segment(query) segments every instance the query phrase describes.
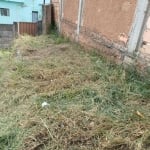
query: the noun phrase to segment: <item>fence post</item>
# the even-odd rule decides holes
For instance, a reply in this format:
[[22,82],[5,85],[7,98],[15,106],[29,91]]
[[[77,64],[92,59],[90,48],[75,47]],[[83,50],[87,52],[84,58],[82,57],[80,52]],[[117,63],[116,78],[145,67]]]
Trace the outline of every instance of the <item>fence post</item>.
[[130,32],[127,48],[128,48],[128,52],[132,54],[138,49],[140,45],[138,44],[142,43],[139,41],[141,41],[143,28],[144,28],[145,18],[147,15],[146,13],[148,9],[149,0],[138,0],[138,1],[135,13],[133,24]]
[[61,23],[63,15],[63,0],[59,0],[59,15],[58,28],[60,34],[61,32],[61,26],[62,24]]
[[18,29],[17,27],[18,31],[18,35],[20,35],[20,22],[17,22]]
[[83,5],[83,0],[79,0],[79,4],[78,15],[77,28],[77,33],[76,31],[77,36],[76,37],[76,41],[80,40],[79,39],[80,29],[82,19]]
[[42,33],[45,34],[46,34],[47,30],[46,32],[46,5],[44,3],[42,6]]

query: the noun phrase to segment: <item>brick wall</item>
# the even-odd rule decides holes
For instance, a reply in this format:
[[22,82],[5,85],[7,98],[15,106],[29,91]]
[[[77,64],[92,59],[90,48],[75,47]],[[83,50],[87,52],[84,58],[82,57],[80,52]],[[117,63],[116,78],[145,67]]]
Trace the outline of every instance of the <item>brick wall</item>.
[[146,27],[144,31],[143,40],[142,46],[140,50],[139,57],[139,62],[141,66],[142,67],[146,66],[150,67],[150,16],[149,16],[146,23]]
[[[129,60],[128,57],[133,60],[139,59],[139,60],[144,62],[146,60],[150,61],[150,59],[142,55],[144,53],[140,50],[140,55],[134,55],[135,53],[138,54],[137,52],[136,45],[138,48],[138,41],[140,41],[143,29],[140,28],[140,23],[143,24],[143,20],[139,21],[139,16],[142,16],[142,13],[146,15],[145,10],[145,5],[147,0],[144,0],[144,6],[141,0],[113,0],[109,1],[99,0],[60,0],[61,4],[58,4],[58,0],[53,0],[52,2],[54,6],[56,14],[55,13],[56,18],[56,22],[61,25],[60,30],[62,34],[68,37],[72,40],[79,42],[86,47],[92,47],[100,52],[100,53],[110,57],[118,62],[125,62]],[[150,30],[147,28],[144,35],[144,40],[145,38],[149,44],[149,36]],[[138,29],[141,34],[139,35],[136,34],[137,28],[135,27],[139,27]],[[61,19],[59,19],[59,12],[61,12]],[[128,46],[132,47],[132,52],[131,50]],[[149,19],[147,25],[149,27]],[[135,47],[131,44],[135,43]],[[138,5],[143,5],[142,8]],[[147,48],[150,49],[150,46]],[[81,5],[81,10],[80,8]],[[130,35],[135,35],[133,36]]]
[[59,17],[59,0],[51,0],[52,8],[52,22],[53,20],[58,27]]
[[63,4],[63,9],[61,26],[61,30],[62,34],[67,35],[65,36],[69,37],[74,40],[76,39],[77,22],[78,20],[78,14],[79,0],[65,0]]
[[43,13],[42,24],[42,30],[43,34],[49,33],[50,28],[51,24],[51,19],[52,21],[51,15],[52,17],[51,13],[52,9],[51,11],[52,6],[50,5],[43,5],[42,8]]
[[50,28],[51,22],[51,5],[46,5],[46,29],[48,33]]
[[73,40],[77,40],[82,44],[88,47],[89,46],[93,47],[97,49],[101,52],[112,57],[113,56],[119,58],[117,59],[122,59],[122,50],[125,54],[126,53],[126,49],[128,38],[134,15],[136,6],[136,0],[118,0],[120,1],[114,0],[109,1],[97,0],[85,0],[83,1],[80,26],[80,32],[78,36],[77,33],[77,29],[79,10],[79,0],[62,0],[63,2],[63,6],[61,24],[61,33],[69,37]]
[[10,47],[14,37],[14,32],[15,34],[13,25],[9,25],[1,24],[0,27],[0,48],[3,49],[1,48],[6,48]]

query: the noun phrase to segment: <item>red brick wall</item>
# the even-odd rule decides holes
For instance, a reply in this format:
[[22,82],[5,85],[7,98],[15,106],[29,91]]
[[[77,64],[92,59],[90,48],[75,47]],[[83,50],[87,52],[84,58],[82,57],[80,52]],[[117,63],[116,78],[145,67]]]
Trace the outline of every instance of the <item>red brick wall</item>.
[[47,30],[48,31],[51,24],[51,5],[46,5],[46,24],[47,28],[46,26]]
[[85,3],[84,7],[83,26],[90,29],[90,30],[101,33],[103,35],[108,39],[118,42],[119,40],[119,36],[122,34],[128,35],[132,22],[133,17],[136,5],[136,0],[110,0],[112,1],[106,0],[108,1],[100,0],[86,0]]
[[72,38],[70,39],[75,39],[76,37],[77,22],[78,18],[78,12],[79,0],[64,0],[63,11],[63,16],[61,26],[62,26],[61,29],[62,33],[68,37]]
[[51,0],[53,13],[54,16],[51,17],[55,17],[53,18],[56,24],[58,25],[59,19],[59,0]]
[[[63,10],[61,22],[61,33],[69,37],[74,40],[78,39],[80,43],[87,46],[91,46],[100,50],[108,55],[114,55],[115,57],[122,58],[122,56],[117,50],[125,51],[127,42],[135,11],[137,0],[113,0],[109,1],[99,0],[84,0],[82,16],[81,22],[80,33],[78,37],[77,32],[78,16],[79,6],[79,0],[63,0]],[[58,6],[56,6],[56,2],[53,2],[57,9]]]
[[99,51],[107,56],[114,57],[115,60],[119,60],[123,58],[122,51],[126,51],[126,46],[130,29],[131,28],[134,15],[136,6],[136,0],[114,0],[108,1],[98,0],[100,1],[94,0],[86,0],[84,6],[83,16],[81,29],[80,33],[79,40],[83,45],[87,45],[95,48],[101,50]]

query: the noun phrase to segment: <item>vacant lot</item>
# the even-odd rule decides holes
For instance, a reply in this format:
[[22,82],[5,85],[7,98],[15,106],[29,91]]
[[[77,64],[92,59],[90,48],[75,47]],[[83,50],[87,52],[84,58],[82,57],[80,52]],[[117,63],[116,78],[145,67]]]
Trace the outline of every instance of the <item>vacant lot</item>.
[[150,81],[148,77],[142,77],[133,69],[126,71],[121,66],[117,66],[92,52],[87,52],[79,46],[69,42],[62,38],[53,35],[49,36],[30,37],[26,36],[17,39],[11,51],[0,51],[0,150],[150,150]]

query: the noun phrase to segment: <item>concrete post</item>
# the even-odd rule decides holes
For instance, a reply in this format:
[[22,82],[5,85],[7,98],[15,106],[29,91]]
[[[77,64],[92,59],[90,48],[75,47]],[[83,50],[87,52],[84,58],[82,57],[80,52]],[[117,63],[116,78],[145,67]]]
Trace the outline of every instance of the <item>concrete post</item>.
[[128,48],[128,52],[132,54],[137,50],[138,47],[139,49],[139,43],[142,37],[141,31],[143,30],[143,25],[145,22],[144,23],[145,19],[146,15],[147,15],[146,13],[148,9],[149,0],[138,0],[138,1],[135,13],[133,24],[130,32],[127,48]]
[[20,23],[18,21],[17,23],[18,29],[17,27],[18,31],[18,35],[20,35]]
[[59,0],[59,19],[58,28],[60,34],[61,32],[61,23],[63,16],[63,8],[64,0]]
[[80,32],[80,28],[82,19],[83,5],[83,0],[79,0],[79,5],[78,16],[77,29],[76,35],[77,33],[76,41],[78,41],[79,36]]
[[42,15],[43,13],[42,18],[42,34],[46,34],[46,6],[44,5],[42,5]]

